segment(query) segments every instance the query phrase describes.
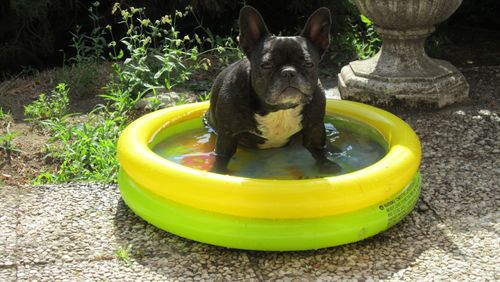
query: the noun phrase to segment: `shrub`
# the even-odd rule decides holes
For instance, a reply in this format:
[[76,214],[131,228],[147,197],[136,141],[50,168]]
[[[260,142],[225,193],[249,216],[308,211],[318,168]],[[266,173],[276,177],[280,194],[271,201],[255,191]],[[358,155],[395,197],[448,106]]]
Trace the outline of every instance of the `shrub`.
[[[116,157],[116,144],[120,133],[127,124],[137,101],[148,92],[155,94],[159,87],[168,90],[187,81],[194,70],[202,68],[208,69],[211,61],[203,55],[213,52],[227,56],[235,54],[234,41],[213,37],[213,47],[200,53],[199,49],[203,39],[196,35],[192,37],[180,35],[176,28],[176,22],[193,11],[189,8],[181,12],[177,11],[173,16],[165,16],[160,20],[153,21],[145,17],[144,8],[130,8],[124,9],[116,3],[112,12],[118,12],[122,19],[120,23],[126,27],[127,35],[118,41],[113,40],[108,44],[112,51],[109,55],[114,61],[112,76],[105,88],[105,93],[101,95],[105,100],[105,104],[98,105],[90,115],[90,120],[78,123],[70,122],[67,115],[68,89],[64,83],[57,86],[49,99],[43,93],[38,100],[26,107],[25,112],[28,121],[39,122],[51,135],[46,146],[46,158],[56,162],[56,172],[43,172],[35,180],[35,184],[59,182],[85,181],[115,182],[119,166]],[[91,46],[81,43],[73,46],[82,57],[71,60],[78,66],[89,63],[85,57],[92,48],[86,49],[80,46]],[[84,42],[94,36],[101,37],[101,33],[87,35],[75,33],[73,42]],[[180,101],[186,101],[181,95]],[[206,94],[202,99],[209,99]],[[125,51],[119,47],[124,45]],[[158,102],[154,106],[160,106]],[[107,30],[112,31],[110,26]]]
[[60,118],[64,116],[68,113],[69,101],[68,93],[69,89],[65,83],[59,83],[56,87],[52,92],[52,96],[48,96],[44,93],[40,94],[39,98],[32,103],[25,106],[24,113],[27,121],[39,122],[43,120],[50,119]]
[[19,133],[11,131],[11,127],[13,120],[12,116],[8,112],[4,112],[4,111],[0,106],[0,123],[1,127],[0,132],[0,150],[6,155],[8,160],[12,159],[11,158],[12,154],[20,152],[15,143],[14,142],[14,137]]
[[95,117],[92,120],[77,124],[70,124],[64,120],[53,120],[45,122],[46,128],[50,131],[52,135],[48,141],[46,157],[54,160],[59,164],[55,173],[48,172],[44,172],[35,179],[35,184],[46,183],[51,183],[75,181],[97,181],[105,183],[115,182],[118,168],[118,163],[116,157],[116,142],[125,125],[126,118],[118,115]]

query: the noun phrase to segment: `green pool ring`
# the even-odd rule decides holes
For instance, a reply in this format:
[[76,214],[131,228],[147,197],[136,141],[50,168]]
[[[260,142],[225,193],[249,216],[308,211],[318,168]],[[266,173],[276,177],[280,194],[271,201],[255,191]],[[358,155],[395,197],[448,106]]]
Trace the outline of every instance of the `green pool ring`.
[[317,218],[299,219],[260,219],[240,217],[216,213],[194,208],[164,199],[149,192],[135,183],[121,170],[119,174],[120,191],[125,202],[137,215],[159,228],[180,236],[197,241],[214,245],[240,249],[267,251],[284,251],[317,249],[345,244],[358,241],[375,235],[397,223],[411,211],[419,197],[421,177],[418,171],[411,181],[401,192],[381,203],[350,213]]

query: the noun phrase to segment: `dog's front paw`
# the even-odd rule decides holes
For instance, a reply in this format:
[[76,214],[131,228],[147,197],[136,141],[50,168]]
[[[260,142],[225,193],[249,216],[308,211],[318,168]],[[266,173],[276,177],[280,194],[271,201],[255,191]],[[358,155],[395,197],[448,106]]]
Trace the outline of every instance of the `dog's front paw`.
[[214,163],[212,168],[211,168],[210,172],[221,174],[229,174],[229,171],[227,167],[228,163],[228,158],[218,157],[216,157],[216,159]]
[[227,167],[221,167],[213,166],[211,170],[209,171],[211,172],[221,174],[229,174],[229,169],[228,171]]

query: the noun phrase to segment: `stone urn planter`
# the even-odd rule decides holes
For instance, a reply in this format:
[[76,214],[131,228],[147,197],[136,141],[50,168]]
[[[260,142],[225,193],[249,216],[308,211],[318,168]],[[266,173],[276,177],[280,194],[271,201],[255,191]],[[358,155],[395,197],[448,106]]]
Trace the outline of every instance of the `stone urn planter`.
[[355,61],[343,67],[339,75],[339,91],[343,99],[359,101],[382,106],[400,105],[408,107],[441,107],[461,100],[468,96],[469,87],[463,75],[452,65],[448,62],[428,57],[424,49],[424,43],[427,37],[435,30],[434,25],[446,20],[458,7],[463,0],[353,0],[360,12],[373,21],[376,30],[382,39],[382,49],[374,56],[366,60]]

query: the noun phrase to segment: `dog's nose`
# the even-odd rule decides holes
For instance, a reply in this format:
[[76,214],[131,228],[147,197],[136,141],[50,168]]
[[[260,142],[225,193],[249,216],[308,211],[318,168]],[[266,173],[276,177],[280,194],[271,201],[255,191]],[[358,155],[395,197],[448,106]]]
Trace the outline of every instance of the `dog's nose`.
[[296,74],[297,72],[295,68],[291,66],[286,66],[281,69],[281,76],[284,78],[293,78]]

